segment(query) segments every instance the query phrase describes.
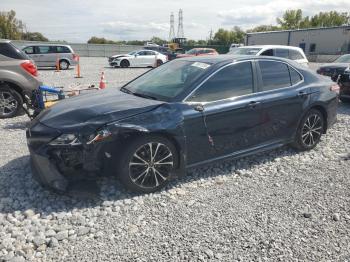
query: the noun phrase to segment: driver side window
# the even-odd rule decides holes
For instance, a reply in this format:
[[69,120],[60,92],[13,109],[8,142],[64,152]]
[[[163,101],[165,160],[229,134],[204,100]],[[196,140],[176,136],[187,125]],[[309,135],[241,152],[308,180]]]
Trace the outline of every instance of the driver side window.
[[253,77],[252,66],[251,62],[244,62],[228,66],[224,68],[215,74],[196,90],[194,94],[190,97],[188,101],[199,102],[208,102],[226,99],[249,94],[253,93]]

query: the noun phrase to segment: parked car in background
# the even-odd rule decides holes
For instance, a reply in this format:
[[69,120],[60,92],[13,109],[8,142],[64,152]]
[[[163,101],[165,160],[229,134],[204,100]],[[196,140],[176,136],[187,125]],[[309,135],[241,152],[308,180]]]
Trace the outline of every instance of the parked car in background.
[[340,88],[339,97],[340,100],[345,103],[350,103],[350,67],[347,67],[342,73],[341,72],[337,78],[338,84]]
[[317,73],[323,75],[331,77],[332,80],[335,81],[337,80],[338,76],[339,75],[343,73],[344,73],[345,69],[347,69],[349,67],[350,63],[350,54],[345,54],[347,55],[343,55],[336,59],[334,62],[321,65],[317,70]]
[[184,54],[179,54],[178,53],[177,58],[191,57],[196,56],[203,56],[214,55],[218,55],[218,53],[215,49],[211,48],[194,48],[188,51]]
[[228,53],[228,54],[237,55],[245,55],[268,56],[273,56],[278,57],[285,58],[296,61],[296,62],[305,66],[308,66],[309,61],[308,60],[302,49],[298,47],[278,45],[261,45],[257,46],[247,46],[239,47]]
[[290,60],[273,57],[269,58],[253,56],[228,56],[222,55],[176,59],[146,73],[123,86],[120,90],[113,88],[103,90],[93,94],[66,99],[40,114],[30,125],[27,131],[27,137],[34,177],[42,184],[64,192],[72,178],[79,172],[99,175],[106,174],[117,176],[128,189],[139,192],[153,192],[163,187],[174,177],[184,174],[186,169],[219,160],[243,156],[272,149],[289,143],[299,150],[309,150],[314,148],[336,119],[338,100],[337,93],[333,91],[333,82]]
[[159,66],[168,61],[167,56],[160,53],[156,51],[150,50],[138,50],[140,51],[135,51],[128,53],[130,54],[125,54],[115,55],[108,58],[109,65],[113,67],[120,67],[124,68],[131,67],[155,67],[155,66],[157,62],[157,66]]
[[32,91],[37,89],[42,84],[37,77],[38,75],[37,69],[35,65],[26,54],[16,47],[8,40],[0,40],[0,118],[11,118],[21,113],[23,104],[32,95]]
[[65,45],[43,44],[28,45],[22,48],[23,51],[32,59],[33,59],[38,67],[57,67],[57,60],[59,60],[59,66],[61,70],[67,70],[71,66],[75,66],[77,63],[77,56],[69,45]]
[[243,46],[243,44],[232,43],[230,46],[229,51],[230,52],[239,47]]
[[167,56],[167,60],[170,61],[176,58],[176,53],[174,52],[170,49],[166,47],[160,46],[159,45],[157,46],[148,45],[143,47],[144,50],[151,50],[156,51],[166,56]]

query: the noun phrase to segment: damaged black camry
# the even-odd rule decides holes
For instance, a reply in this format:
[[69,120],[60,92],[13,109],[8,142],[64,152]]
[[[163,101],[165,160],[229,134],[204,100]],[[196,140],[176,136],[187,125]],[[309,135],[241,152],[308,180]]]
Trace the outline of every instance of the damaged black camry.
[[338,100],[334,83],[291,61],[280,58],[266,57],[255,57],[218,56],[214,57],[198,57],[175,60],[150,71],[133,80],[120,89],[113,88],[67,99],[44,111],[31,123],[27,131],[28,144],[30,152],[33,175],[42,184],[63,192],[69,183],[76,176],[105,175],[116,175],[129,190],[140,192],[152,192],[164,187],[170,179],[184,174],[187,168],[227,158],[243,156],[289,144],[300,150],[308,150],[314,148],[328,128],[335,122]]

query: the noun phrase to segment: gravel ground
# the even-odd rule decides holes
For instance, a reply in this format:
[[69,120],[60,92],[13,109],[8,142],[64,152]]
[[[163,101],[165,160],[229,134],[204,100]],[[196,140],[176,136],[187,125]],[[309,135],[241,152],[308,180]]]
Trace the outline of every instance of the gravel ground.
[[[97,181],[101,191],[88,199],[76,197],[57,195],[42,188],[31,178],[25,136],[25,126],[28,120],[25,116],[0,121],[0,260],[21,261],[27,260],[32,261],[350,261],[350,176],[350,105],[340,105],[337,123],[322,140],[316,149],[309,152],[298,153],[287,147],[250,157],[223,162],[189,171],[189,175],[181,180],[172,182],[166,189],[158,193],[143,195],[137,195],[126,192],[116,180],[108,178]],[[77,81],[73,85],[98,83],[99,71],[105,70],[108,85],[119,85],[145,71],[144,69],[104,69],[105,59],[83,59],[82,71],[84,78]],[[73,70],[59,73],[45,70],[39,73],[48,85],[66,85],[72,82]]]

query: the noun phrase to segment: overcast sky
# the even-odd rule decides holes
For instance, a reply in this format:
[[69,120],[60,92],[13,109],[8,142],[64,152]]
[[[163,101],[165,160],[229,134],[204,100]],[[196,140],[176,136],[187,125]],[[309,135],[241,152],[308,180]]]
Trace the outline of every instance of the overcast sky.
[[192,39],[208,39],[210,29],[216,30],[221,27],[228,28],[239,26],[245,29],[261,24],[275,24],[276,17],[281,16],[284,10],[301,8],[306,15],[329,10],[350,11],[350,0],[264,0],[219,0],[215,1],[209,0],[196,1],[192,0],[152,0],[148,1],[140,0],[55,0],[0,0],[0,11],[15,10],[19,19],[26,23],[28,31],[37,31],[42,33],[51,40],[66,40],[72,42],[85,42],[92,36],[103,37],[114,40],[130,40],[134,39],[145,40],[155,36],[168,39],[170,13],[175,12],[175,29],[177,33],[178,10],[182,7],[184,14],[184,28],[185,36]]

